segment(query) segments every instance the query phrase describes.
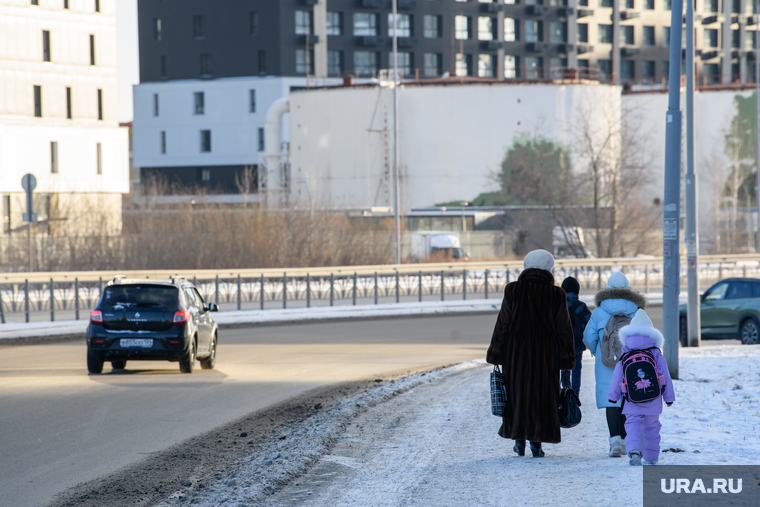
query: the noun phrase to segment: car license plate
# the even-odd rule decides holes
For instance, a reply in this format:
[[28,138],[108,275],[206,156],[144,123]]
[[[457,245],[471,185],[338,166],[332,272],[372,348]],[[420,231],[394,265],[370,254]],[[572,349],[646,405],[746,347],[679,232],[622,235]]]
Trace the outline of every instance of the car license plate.
[[120,344],[122,348],[130,347],[151,348],[153,344],[153,339],[120,339]]

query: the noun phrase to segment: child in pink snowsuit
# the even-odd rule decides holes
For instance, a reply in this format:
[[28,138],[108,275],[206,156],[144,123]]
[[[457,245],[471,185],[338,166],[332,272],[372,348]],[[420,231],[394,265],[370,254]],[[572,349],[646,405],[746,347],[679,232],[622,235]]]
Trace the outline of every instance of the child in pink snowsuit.
[[[623,354],[635,350],[651,349],[657,364],[658,373],[663,375],[665,382],[665,390],[662,396],[652,401],[640,403],[624,402],[622,413],[626,416],[625,427],[627,433],[625,443],[630,465],[641,465],[642,449],[644,464],[656,464],[660,453],[660,428],[659,416],[663,409],[662,405],[663,399],[669,407],[676,401],[672,382],[665,359],[660,352],[664,342],[663,336],[653,325],[646,313],[639,309],[630,324],[620,329],[619,334]],[[608,393],[608,399],[612,402],[616,402],[622,397],[621,383],[623,379],[623,361],[619,361],[615,368]],[[643,372],[639,371],[639,380],[634,379],[637,387],[648,387],[648,381],[643,379]]]

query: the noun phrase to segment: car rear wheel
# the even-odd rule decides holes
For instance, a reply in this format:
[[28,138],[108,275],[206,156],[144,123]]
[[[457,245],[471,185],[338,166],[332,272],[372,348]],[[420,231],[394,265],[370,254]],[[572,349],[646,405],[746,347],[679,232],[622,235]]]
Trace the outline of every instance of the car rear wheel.
[[87,364],[88,372],[91,373],[98,374],[102,373],[103,365],[103,360],[90,350],[88,348],[87,359]]
[[679,319],[679,337],[681,346],[685,347],[688,346],[688,329],[687,320],[684,316]]
[[217,343],[217,337],[215,333],[210,348],[210,355],[206,358],[200,360],[200,362],[202,369],[213,369],[215,366],[216,355]]
[[190,348],[188,352],[180,361],[179,365],[181,373],[193,373],[195,365],[196,355],[196,342],[193,338],[190,343]]
[[115,361],[111,361],[111,365],[114,370],[120,370],[125,369],[127,362],[126,360],[119,360]]
[[757,323],[754,319],[750,318],[742,323],[740,331],[740,336],[742,344],[751,345],[758,344],[760,336],[760,331]]

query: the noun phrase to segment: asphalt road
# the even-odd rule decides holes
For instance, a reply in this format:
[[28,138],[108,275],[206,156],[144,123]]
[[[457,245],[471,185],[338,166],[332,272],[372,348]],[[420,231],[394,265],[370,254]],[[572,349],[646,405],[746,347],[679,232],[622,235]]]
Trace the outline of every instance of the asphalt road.
[[180,374],[177,363],[151,362],[129,362],[125,373],[112,373],[107,364],[102,375],[88,375],[85,366],[85,345],[81,342],[28,346],[0,346],[0,504],[16,507],[45,505],[61,492],[77,484],[110,473],[168,447],[254,412],[321,386],[401,371],[451,364],[485,356],[496,315],[483,315],[313,324],[221,331],[216,370],[197,370],[191,375]]

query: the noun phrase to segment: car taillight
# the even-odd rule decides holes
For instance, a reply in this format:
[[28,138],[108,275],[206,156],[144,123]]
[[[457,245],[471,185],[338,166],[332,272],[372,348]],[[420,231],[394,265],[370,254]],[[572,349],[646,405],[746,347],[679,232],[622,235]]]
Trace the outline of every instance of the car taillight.
[[190,317],[190,312],[185,310],[181,310],[175,312],[173,319],[173,325],[182,325],[187,324]]
[[103,322],[103,316],[101,311],[97,310],[92,310],[91,313],[90,322],[94,324],[102,324]]

